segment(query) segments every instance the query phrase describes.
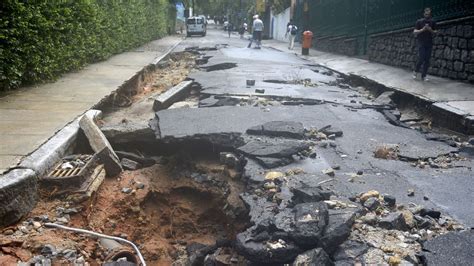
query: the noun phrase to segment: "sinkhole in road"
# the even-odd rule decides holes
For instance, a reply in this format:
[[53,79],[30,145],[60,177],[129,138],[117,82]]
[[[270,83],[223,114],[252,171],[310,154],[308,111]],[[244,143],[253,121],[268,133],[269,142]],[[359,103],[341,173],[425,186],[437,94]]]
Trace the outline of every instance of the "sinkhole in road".
[[[241,179],[241,169],[224,165],[219,159],[219,153],[215,146],[202,142],[195,142],[176,145],[160,144],[160,153],[153,152],[154,148],[149,148],[140,152],[156,160],[157,164],[150,167],[137,170],[124,172],[120,177],[120,184],[118,188],[130,187],[136,190],[130,194],[110,195],[98,192],[99,197],[113,196],[115,202],[112,215],[109,210],[106,219],[120,220],[122,229],[132,239],[143,246],[143,253],[150,263],[156,262],[163,263],[175,262],[183,260],[202,262],[203,258],[189,258],[194,254],[199,254],[200,251],[183,253],[182,250],[196,245],[204,249],[204,254],[211,253],[213,249],[221,248],[234,240],[236,235],[248,226],[247,210],[239,196],[244,190],[244,185]],[[133,144],[134,150],[139,145]],[[101,217],[100,213],[94,216]]]

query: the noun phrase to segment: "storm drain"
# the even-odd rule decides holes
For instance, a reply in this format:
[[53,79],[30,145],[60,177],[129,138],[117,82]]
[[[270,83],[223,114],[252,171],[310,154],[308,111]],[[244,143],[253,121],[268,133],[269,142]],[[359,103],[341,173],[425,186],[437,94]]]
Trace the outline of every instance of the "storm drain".
[[90,155],[86,155],[82,154],[80,155],[73,155],[63,158],[49,174],[41,179],[41,184],[43,188],[60,190],[65,191],[76,190],[81,187],[86,180],[90,177],[94,170],[97,165],[97,161],[96,156]]

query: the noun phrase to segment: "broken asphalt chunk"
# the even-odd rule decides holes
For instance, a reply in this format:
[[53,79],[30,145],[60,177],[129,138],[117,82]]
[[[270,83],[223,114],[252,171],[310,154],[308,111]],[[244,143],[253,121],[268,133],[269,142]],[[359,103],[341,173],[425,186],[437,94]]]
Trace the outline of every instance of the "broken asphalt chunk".
[[333,254],[342,243],[347,240],[351,232],[351,228],[357,216],[361,212],[361,208],[349,208],[345,209],[341,209],[337,210],[331,209],[328,212],[329,218],[328,225],[324,231],[323,236],[320,241],[322,246],[327,253]]
[[316,247],[320,243],[320,239],[325,229],[328,224],[329,216],[327,207],[326,203],[322,202],[313,202],[311,203],[304,203],[298,204],[294,207],[295,217],[294,215],[295,223],[295,230],[291,233],[291,237],[299,246],[306,247]]
[[288,138],[303,139],[304,135],[304,129],[303,124],[299,122],[285,121],[273,121],[267,123],[249,128],[246,132],[247,134],[256,135],[263,135],[267,136]]
[[394,229],[404,231],[409,229],[409,228],[405,220],[404,215],[400,212],[392,212],[394,213],[390,213],[386,216],[381,219],[380,218],[379,224],[378,222],[379,227],[390,230]]
[[293,194],[292,200],[293,204],[316,202],[327,200],[329,200],[330,196],[334,194],[332,191],[327,190],[323,190],[320,186],[316,187],[309,187],[303,186],[305,187],[294,188],[291,190]]
[[296,154],[304,150],[306,150],[311,146],[307,143],[302,141],[288,140],[269,140],[265,141],[259,140],[253,140],[238,148],[237,150],[248,156],[253,158],[260,157],[283,158],[291,158],[291,156]]
[[292,242],[281,239],[262,241],[257,241],[253,240],[251,231],[249,228],[248,230],[238,234],[236,238],[236,246],[237,250],[249,260],[255,263],[291,263],[294,259],[302,251]]
[[135,161],[131,160],[127,158],[122,158],[121,163],[124,169],[129,170],[136,170],[140,168],[141,168],[141,164]]

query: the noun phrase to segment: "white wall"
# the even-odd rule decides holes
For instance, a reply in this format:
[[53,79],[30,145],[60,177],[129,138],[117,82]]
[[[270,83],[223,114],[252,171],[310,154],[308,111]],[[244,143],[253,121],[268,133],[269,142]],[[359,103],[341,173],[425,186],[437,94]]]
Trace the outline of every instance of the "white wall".
[[284,41],[288,40],[285,38],[286,30],[286,26],[287,24],[290,20],[290,8],[286,9],[286,10],[279,14],[274,16],[273,18],[273,22],[272,33],[273,39]]

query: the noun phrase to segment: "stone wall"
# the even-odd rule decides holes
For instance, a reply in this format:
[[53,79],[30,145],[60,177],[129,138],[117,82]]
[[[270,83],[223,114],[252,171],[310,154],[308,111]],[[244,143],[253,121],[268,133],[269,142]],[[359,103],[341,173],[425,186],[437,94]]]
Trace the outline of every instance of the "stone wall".
[[313,47],[319,50],[334,53],[342,54],[350,56],[354,56],[357,55],[357,39],[349,38],[337,37],[339,38],[317,38],[313,40]]
[[[433,53],[431,59],[431,66],[429,70],[429,74],[445,77],[458,80],[467,81],[474,83],[474,40],[473,36],[474,28],[474,18],[447,22],[442,22],[438,24],[439,33],[434,39]],[[417,56],[416,40],[412,32],[411,28],[400,31],[380,34],[370,36],[369,43],[368,54],[369,60],[381,63],[405,68],[409,69],[413,69]]]

